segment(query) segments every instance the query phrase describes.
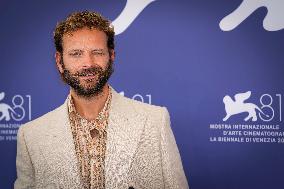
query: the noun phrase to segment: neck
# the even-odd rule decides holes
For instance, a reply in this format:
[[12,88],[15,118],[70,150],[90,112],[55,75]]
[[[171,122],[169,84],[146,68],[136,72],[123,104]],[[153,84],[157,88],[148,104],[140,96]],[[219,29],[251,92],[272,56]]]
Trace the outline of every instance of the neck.
[[77,95],[75,91],[71,88],[71,92],[70,90],[71,95],[73,98],[74,105],[78,114],[86,119],[90,121],[96,119],[99,113],[103,108],[107,99],[109,93],[109,89],[107,83],[103,88],[102,93],[97,96],[88,98],[83,98]]

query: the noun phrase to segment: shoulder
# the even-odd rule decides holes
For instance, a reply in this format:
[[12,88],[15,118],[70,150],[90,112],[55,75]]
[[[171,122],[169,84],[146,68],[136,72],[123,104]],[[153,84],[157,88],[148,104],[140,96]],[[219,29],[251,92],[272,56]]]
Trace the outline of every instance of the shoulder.
[[163,106],[154,105],[131,99],[127,97],[122,96],[121,98],[124,100],[127,105],[131,107],[133,111],[140,115],[150,117],[157,119],[162,119],[167,116],[169,115],[167,108]]
[[41,130],[44,129],[50,125],[58,121],[58,118],[64,109],[66,109],[65,104],[62,104],[62,105],[53,110],[52,110],[37,118],[24,124],[20,126],[19,131],[22,130],[22,132],[36,132]]

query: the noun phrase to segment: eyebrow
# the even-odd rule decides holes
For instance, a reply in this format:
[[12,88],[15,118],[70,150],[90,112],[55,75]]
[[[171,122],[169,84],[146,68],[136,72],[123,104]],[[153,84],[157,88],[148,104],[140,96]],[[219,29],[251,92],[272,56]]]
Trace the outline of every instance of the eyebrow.
[[103,49],[96,49],[92,50],[92,52],[103,52],[105,50]]
[[72,49],[68,51],[68,53],[73,52],[83,52],[83,50],[79,49]]
[[[67,52],[82,52],[85,50],[79,49],[72,49]],[[102,52],[105,50],[101,48],[96,49],[90,50],[93,52]]]

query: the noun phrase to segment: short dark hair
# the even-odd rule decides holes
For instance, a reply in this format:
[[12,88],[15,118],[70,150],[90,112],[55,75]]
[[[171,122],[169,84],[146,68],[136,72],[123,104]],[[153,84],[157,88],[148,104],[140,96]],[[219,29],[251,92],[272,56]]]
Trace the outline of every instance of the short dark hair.
[[96,12],[84,11],[80,12],[75,12],[69,15],[65,20],[58,23],[57,23],[56,27],[54,31],[54,42],[56,50],[57,51],[61,53],[63,52],[62,41],[63,35],[67,33],[70,33],[76,31],[85,27],[87,27],[90,29],[96,29],[104,32],[107,36],[107,45],[109,49],[114,49],[114,36],[115,34],[113,26],[111,25],[111,21],[105,18],[100,14]]

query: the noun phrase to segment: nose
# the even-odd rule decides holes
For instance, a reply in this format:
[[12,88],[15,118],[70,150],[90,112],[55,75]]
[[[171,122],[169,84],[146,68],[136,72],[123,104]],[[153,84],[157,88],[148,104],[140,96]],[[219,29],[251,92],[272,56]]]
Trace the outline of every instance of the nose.
[[83,60],[83,68],[87,68],[92,67],[92,66],[94,63],[93,57],[89,54],[85,55],[85,56]]

